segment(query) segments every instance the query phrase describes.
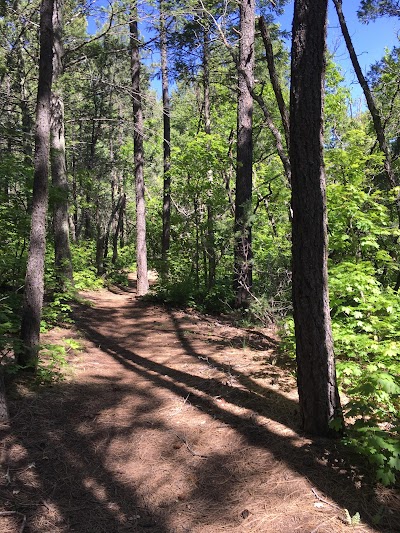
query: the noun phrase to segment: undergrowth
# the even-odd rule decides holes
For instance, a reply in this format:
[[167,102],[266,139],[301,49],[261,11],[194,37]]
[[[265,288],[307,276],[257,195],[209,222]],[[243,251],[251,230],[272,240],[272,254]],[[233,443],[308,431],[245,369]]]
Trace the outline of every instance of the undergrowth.
[[[400,297],[391,289],[383,286],[378,280],[373,264],[367,261],[358,263],[341,263],[330,270],[330,300],[338,382],[343,398],[343,410],[346,422],[345,444],[368,459],[375,469],[377,480],[386,485],[395,483],[400,471],[400,442],[399,438],[400,388]],[[282,331],[282,349],[294,356],[295,350],[295,342],[293,320],[288,318]]]

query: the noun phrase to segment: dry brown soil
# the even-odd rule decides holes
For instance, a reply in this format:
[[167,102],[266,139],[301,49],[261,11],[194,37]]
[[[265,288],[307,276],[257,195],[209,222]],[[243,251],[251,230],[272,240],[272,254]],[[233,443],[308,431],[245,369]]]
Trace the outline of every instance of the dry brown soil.
[[[337,443],[310,440],[297,433],[297,408],[294,377],[277,352],[277,338],[273,331],[236,328],[225,319],[167,308],[137,299],[133,287],[125,290],[114,288],[84,294],[93,306],[80,306],[76,311],[77,329],[57,329],[46,336],[46,342],[61,342],[64,337],[80,337],[84,350],[69,355],[73,371],[64,381],[50,387],[33,390],[22,383],[14,384],[9,393],[10,425],[1,429],[0,514],[0,532],[51,533],[72,532],[81,533],[147,532],[151,533],[290,532],[304,533],[400,531],[399,499],[394,490],[372,487],[364,473],[343,460]],[[361,515],[361,524],[348,525],[349,516]]]

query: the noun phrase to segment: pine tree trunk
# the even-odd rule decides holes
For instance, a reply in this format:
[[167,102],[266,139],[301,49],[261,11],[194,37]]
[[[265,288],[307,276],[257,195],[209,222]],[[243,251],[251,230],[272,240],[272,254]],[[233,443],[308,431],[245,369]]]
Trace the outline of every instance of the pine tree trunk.
[[323,107],[327,0],[296,0],[292,39],[292,58],[290,120],[290,152],[292,175],[292,198],[293,220],[292,246],[293,262],[293,298],[296,344],[297,375],[302,429],[309,434],[321,436],[331,436],[330,423],[336,416],[340,416],[340,402],[337,389],[329,304],[327,267],[327,221],[323,151]]
[[[115,232],[113,238],[113,247],[112,264],[115,265],[118,258],[118,242],[120,235],[121,237],[120,242],[123,243],[123,223],[125,211],[126,201],[126,195],[123,193],[119,207],[118,216],[118,220]],[[121,246],[122,248],[122,243]]]
[[42,0],[40,16],[40,51],[38,88],[36,117],[34,175],[30,242],[25,283],[24,299],[22,312],[21,335],[22,347],[18,355],[18,364],[35,368],[37,364],[40,336],[40,324],[42,311],[44,290],[44,268],[46,237],[46,216],[48,204],[48,186],[50,139],[51,105],[53,38],[52,18],[53,12],[53,0]]
[[144,295],[148,292],[147,249],[146,242],[146,220],[145,197],[144,172],[143,128],[143,115],[140,84],[140,64],[137,13],[137,6],[135,2],[131,9],[130,35],[131,57],[132,95],[133,105],[134,127],[134,158],[135,174],[136,196],[136,246],[137,268],[137,293],[139,296]]
[[[207,173],[207,179],[210,184],[210,189],[208,193],[207,206],[207,226],[206,245],[205,249],[206,253],[206,263],[205,267],[206,277],[206,285],[209,290],[215,285],[216,265],[215,243],[214,220],[214,211],[212,201],[212,191],[213,173],[210,169]],[[204,108],[204,118],[205,134],[211,135],[211,110],[210,87],[210,39],[208,27],[205,25],[204,29],[203,46],[203,86]]]
[[263,16],[259,17],[259,27],[263,41],[266,54],[267,64],[271,82],[280,113],[284,132],[287,150],[289,151],[290,139],[290,130],[289,113],[284,100],[278,75],[275,66],[275,62],[271,38],[267,24]]
[[160,0],[159,4],[160,14],[160,41],[161,63],[162,87],[163,113],[163,147],[164,169],[163,192],[163,220],[162,243],[162,266],[161,271],[163,277],[167,277],[169,272],[168,256],[170,245],[170,237],[171,223],[170,219],[171,213],[171,185],[170,168],[171,146],[170,106],[169,91],[168,68],[168,59],[167,38],[165,22],[165,11],[164,0]]
[[238,113],[237,136],[237,160],[236,183],[235,214],[234,282],[235,296],[235,307],[247,307],[251,298],[252,278],[252,238],[251,229],[252,197],[252,165],[253,149],[252,130],[253,98],[251,93],[254,85],[254,63],[255,7],[255,0],[242,0],[240,4],[240,34],[238,72]]
[[[68,181],[66,163],[64,127],[64,107],[61,95],[53,91],[51,105],[51,147],[50,154],[51,162],[52,184],[54,192],[53,225],[55,253],[55,264],[56,278],[59,290],[65,291],[72,282],[73,276],[69,236],[68,203]],[[53,69],[53,89],[62,73],[63,48],[62,33],[64,0],[54,0],[53,23],[54,40]]]

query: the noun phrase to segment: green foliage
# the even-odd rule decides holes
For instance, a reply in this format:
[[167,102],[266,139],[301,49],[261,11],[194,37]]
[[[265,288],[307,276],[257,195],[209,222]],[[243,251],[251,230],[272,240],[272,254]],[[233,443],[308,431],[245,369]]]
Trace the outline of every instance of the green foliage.
[[[333,334],[335,343],[336,365],[339,385],[345,399],[343,409],[347,425],[345,443],[367,458],[376,470],[377,479],[384,484],[394,483],[400,467],[399,415],[400,409],[400,296],[389,288],[384,288],[376,277],[376,271],[370,262],[353,263],[343,262],[330,269],[330,296]],[[281,333],[283,337],[282,349],[293,355],[295,351],[295,341],[293,319],[285,321],[285,328]]]
[[348,399],[344,406],[344,412],[348,425],[348,434],[345,438],[346,443],[367,457],[376,468],[377,478],[384,484],[394,483],[399,466],[400,443],[398,438],[400,403],[400,296],[389,288],[384,288],[377,278],[375,269],[372,263],[363,261],[357,264],[345,262],[331,268],[330,287],[333,327],[339,384]]
[[344,509],[345,515],[345,521],[347,525],[352,526],[357,526],[360,524],[361,520],[359,512],[357,512],[353,515],[350,514],[348,510],[349,509]]
[[72,310],[71,307],[70,302],[73,296],[66,293],[53,293],[51,296],[51,300],[44,305],[41,323],[41,332],[44,333],[56,325],[62,323],[67,324],[71,324],[73,321],[70,315]]
[[350,446],[359,453],[365,456],[368,460],[375,468],[377,480],[386,485],[394,484],[400,470],[400,443],[398,438],[389,437],[388,432],[378,427],[360,422],[357,427],[351,429],[345,439],[345,443]]
[[17,313],[21,303],[21,297],[17,294],[10,293],[5,295],[0,294],[0,364],[6,364],[13,356],[15,344],[18,340],[19,320]]
[[64,381],[67,375],[70,370],[68,360],[68,353],[72,351],[74,352],[78,352],[82,350],[82,345],[78,340],[71,338],[66,338],[62,340],[62,344],[43,344],[40,349],[38,365],[35,376],[35,384],[41,386],[48,386],[61,381]]
[[25,264],[28,246],[28,239],[30,219],[27,209],[27,200],[28,188],[31,184],[32,176],[32,169],[25,164],[19,156],[2,153],[0,161],[0,238],[1,245],[0,260],[0,287],[19,288],[23,283],[25,268]]
[[195,288],[191,279],[187,278],[180,281],[176,281],[166,282],[155,287],[155,292],[156,298],[163,302],[174,306],[183,307],[193,307],[195,304],[194,296]]
[[66,371],[68,366],[66,350],[64,346],[53,344],[43,344],[39,353],[39,360],[35,375],[35,382],[37,385],[48,386],[64,380]]
[[107,278],[106,283],[109,284],[114,284],[128,287],[128,274],[126,271],[117,269],[113,269],[107,273]]
[[362,0],[357,14],[362,22],[367,23],[374,20],[379,17],[388,16],[399,17],[400,15],[399,3],[394,0]]
[[180,281],[176,280],[164,282],[160,282],[155,288],[155,297],[161,301],[168,304],[179,307],[190,307],[195,308],[203,312],[216,313],[226,312],[231,309],[230,305],[234,297],[231,280],[227,279],[218,280],[211,289],[196,287],[193,278],[189,277]]
[[84,241],[78,245],[71,246],[72,252],[74,276],[74,286],[77,291],[84,290],[98,289],[104,287],[104,280],[98,277],[97,274],[95,264],[95,247],[93,242]]

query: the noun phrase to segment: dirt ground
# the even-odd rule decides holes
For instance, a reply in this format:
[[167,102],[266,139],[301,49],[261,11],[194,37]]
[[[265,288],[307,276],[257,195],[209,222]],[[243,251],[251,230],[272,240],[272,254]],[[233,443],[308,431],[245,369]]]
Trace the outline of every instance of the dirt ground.
[[297,402],[293,374],[277,351],[277,338],[274,331],[236,328],[225,319],[170,309],[137,299],[133,288],[116,289],[85,293],[92,306],[80,305],[76,311],[76,328],[55,330],[46,336],[45,342],[61,342],[63,338],[78,338],[84,350],[70,354],[71,371],[66,380],[50,387],[33,390],[20,383],[14,384],[9,393],[10,425],[1,427],[0,532],[49,533],[74,532],[78,533],[117,532],[182,533],[257,532],[306,533],[400,531],[400,498],[396,491],[370,485],[367,472],[354,466],[336,443],[306,439],[297,432]]

